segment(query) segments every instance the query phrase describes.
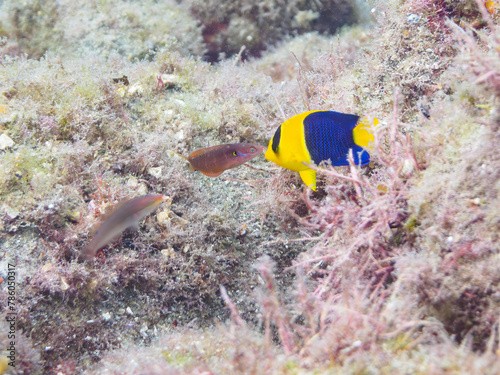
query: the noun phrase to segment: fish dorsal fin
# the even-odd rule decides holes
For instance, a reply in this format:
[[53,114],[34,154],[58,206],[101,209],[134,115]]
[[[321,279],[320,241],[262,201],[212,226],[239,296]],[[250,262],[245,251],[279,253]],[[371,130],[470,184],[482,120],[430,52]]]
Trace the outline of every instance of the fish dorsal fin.
[[305,184],[313,190],[316,191],[316,173],[317,172],[312,169],[308,168],[299,172],[301,178]]
[[204,148],[194,151],[189,155],[188,160],[191,160],[195,158],[205,154],[213,150],[218,146],[216,146],[212,147]]
[[332,126],[338,126],[346,128],[350,130],[354,129],[359,122],[359,116],[353,114],[349,114],[333,111],[313,111],[307,112],[307,116],[303,120],[305,125],[309,124],[313,124],[315,126],[325,127],[328,128]]

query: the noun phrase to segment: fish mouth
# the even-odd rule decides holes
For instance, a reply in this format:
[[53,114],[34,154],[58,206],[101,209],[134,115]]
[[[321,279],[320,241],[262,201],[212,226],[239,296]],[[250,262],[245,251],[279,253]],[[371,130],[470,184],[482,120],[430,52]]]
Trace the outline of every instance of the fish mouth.
[[265,150],[265,146],[259,145],[254,147],[257,149],[256,153],[257,155],[261,153]]
[[148,209],[148,208],[156,206],[160,204],[168,199],[168,197],[164,195],[158,195],[154,196],[151,196],[152,200],[144,207],[144,209]]
[[169,199],[169,197],[164,195],[159,195],[155,200],[155,202],[160,202],[160,203]]
[[255,155],[258,155],[262,153],[265,149],[265,147],[260,145],[255,147],[257,148],[255,149],[257,149],[255,153]]
[[245,157],[252,156],[252,158],[255,157],[261,153],[265,150],[265,146],[258,145],[253,147],[257,150],[253,152],[240,153],[241,156]]

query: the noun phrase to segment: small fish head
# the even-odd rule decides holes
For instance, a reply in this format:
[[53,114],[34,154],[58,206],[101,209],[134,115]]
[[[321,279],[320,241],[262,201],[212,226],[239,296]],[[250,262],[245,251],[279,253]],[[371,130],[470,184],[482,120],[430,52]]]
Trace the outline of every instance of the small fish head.
[[256,156],[263,151],[265,147],[257,144],[240,144],[236,147],[235,147],[232,153],[234,157],[241,158],[248,158],[250,159]]
[[249,161],[260,154],[264,150],[263,146],[256,144],[251,144],[241,143],[239,144],[234,144],[228,145],[227,152],[230,152],[229,156],[223,164],[222,166],[223,170],[234,168],[245,163]]

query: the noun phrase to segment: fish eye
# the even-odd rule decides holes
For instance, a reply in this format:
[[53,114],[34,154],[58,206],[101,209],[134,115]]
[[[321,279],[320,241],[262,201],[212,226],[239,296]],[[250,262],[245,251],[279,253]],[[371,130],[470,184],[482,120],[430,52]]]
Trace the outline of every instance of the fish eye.
[[237,151],[233,151],[233,154],[234,156],[238,156],[238,152]]
[[249,148],[251,149],[249,150],[251,153],[255,152],[255,148],[251,147],[253,148]]

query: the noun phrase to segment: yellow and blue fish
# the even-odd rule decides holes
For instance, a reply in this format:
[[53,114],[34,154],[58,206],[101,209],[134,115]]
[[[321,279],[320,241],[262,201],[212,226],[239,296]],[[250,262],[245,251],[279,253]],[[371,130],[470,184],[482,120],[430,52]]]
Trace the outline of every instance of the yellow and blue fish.
[[[315,110],[302,113],[292,117],[280,125],[270,141],[265,156],[268,160],[288,169],[299,172],[304,183],[312,189],[316,191],[316,171],[308,167],[305,163],[318,165],[323,161],[330,161],[332,166],[349,166],[348,157],[349,150],[352,149],[355,165],[365,165],[369,163],[370,156],[366,149],[373,137],[370,131],[371,126],[366,118],[360,120],[360,116],[332,111]],[[373,123],[377,124],[378,120],[374,118]]]

